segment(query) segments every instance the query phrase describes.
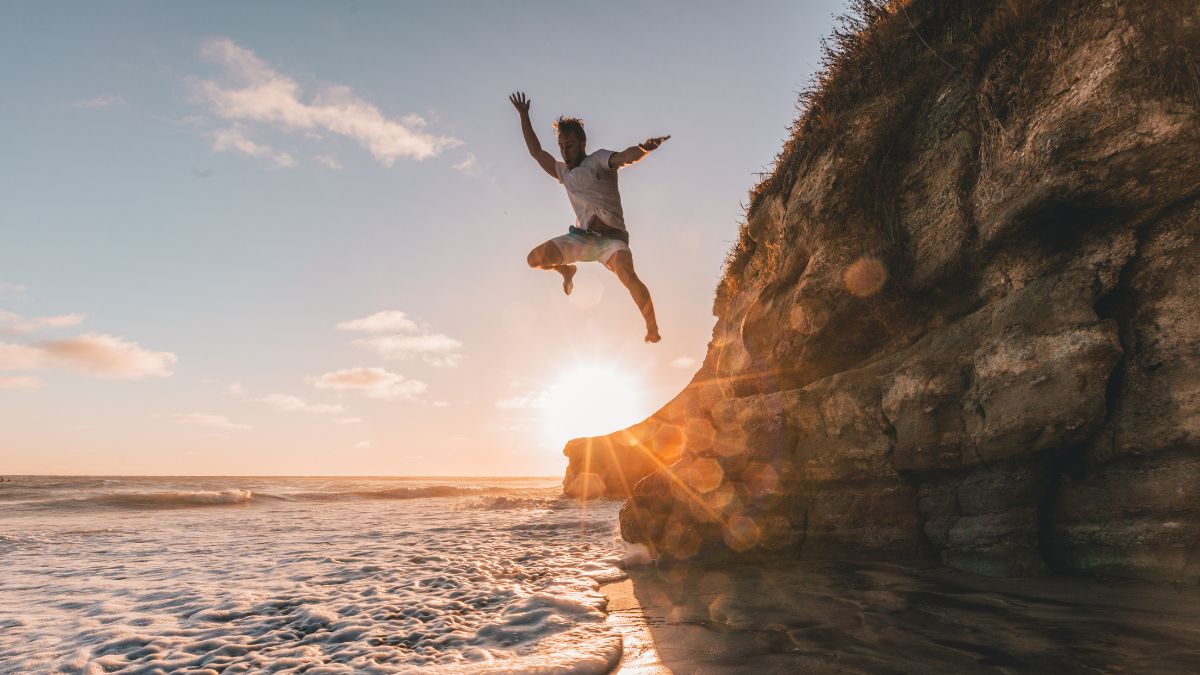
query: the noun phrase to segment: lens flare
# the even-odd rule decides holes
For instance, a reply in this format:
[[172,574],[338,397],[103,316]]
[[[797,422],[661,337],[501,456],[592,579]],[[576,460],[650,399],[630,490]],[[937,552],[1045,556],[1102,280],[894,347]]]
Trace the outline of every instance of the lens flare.
[[853,263],[845,271],[843,280],[847,289],[856,296],[864,298],[874,295],[881,290],[888,278],[888,271],[878,259],[864,255]]

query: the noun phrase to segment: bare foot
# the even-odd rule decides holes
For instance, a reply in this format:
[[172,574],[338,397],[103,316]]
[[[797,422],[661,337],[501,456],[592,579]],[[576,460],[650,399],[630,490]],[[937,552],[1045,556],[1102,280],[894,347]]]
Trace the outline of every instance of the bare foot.
[[563,289],[565,294],[570,295],[573,289],[573,277],[578,269],[573,265],[561,265],[556,268],[563,277]]
[[645,337],[645,341],[649,343],[658,343],[661,339],[657,326],[647,327],[647,333]]

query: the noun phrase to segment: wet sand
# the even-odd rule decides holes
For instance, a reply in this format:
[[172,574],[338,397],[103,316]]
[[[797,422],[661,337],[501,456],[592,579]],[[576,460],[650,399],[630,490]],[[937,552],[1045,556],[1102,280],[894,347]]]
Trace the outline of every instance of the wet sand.
[[625,650],[617,672],[628,674],[785,673],[992,673],[1000,672],[1099,673],[1200,673],[1200,588],[1068,578],[992,579],[941,568],[915,569],[895,565],[807,562],[764,566],[684,566],[632,569],[629,579],[601,587],[608,599],[609,623],[623,635]]

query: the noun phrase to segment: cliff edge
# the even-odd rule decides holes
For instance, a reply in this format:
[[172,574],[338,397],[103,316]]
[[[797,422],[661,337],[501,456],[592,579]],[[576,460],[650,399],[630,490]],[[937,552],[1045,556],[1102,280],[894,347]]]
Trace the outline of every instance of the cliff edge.
[[715,298],[716,325],[704,364],[688,387],[650,419],[606,438],[573,440],[564,491],[577,496],[631,496],[621,513],[622,534],[664,560],[864,557],[931,560],[987,575],[1024,575],[1058,571],[1198,583],[1200,574],[1200,21],[1194,0],[986,0],[859,1],[827,45],[826,63],[773,170],[751,194],[751,205]]

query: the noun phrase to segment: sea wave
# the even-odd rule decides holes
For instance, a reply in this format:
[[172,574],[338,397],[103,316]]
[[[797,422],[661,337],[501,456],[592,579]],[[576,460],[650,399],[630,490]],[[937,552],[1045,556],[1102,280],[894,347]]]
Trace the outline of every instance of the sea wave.
[[503,495],[478,496],[465,501],[458,507],[462,510],[477,511],[539,509],[559,509],[571,507],[574,503],[559,496],[547,497]]
[[108,493],[67,498],[51,499],[35,502],[27,503],[26,506],[42,509],[64,509],[105,507],[143,509],[163,509],[208,506],[224,506],[248,504],[263,495],[255,495],[251,490],[231,489],[229,490],[209,490]]
[[[95,493],[67,497],[59,493],[50,498],[30,499],[32,495],[26,494],[18,506],[37,509],[85,509],[92,508],[169,509],[217,506],[240,506],[277,502],[332,502],[374,500],[405,500],[468,497],[516,492],[516,488],[470,487],[437,485],[420,487],[407,487],[315,492],[288,492],[276,493],[236,488],[206,490],[130,491]],[[484,509],[523,508],[505,503],[502,497],[494,497],[501,500],[490,506],[479,506]],[[550,502],[554,500],[514,497],[516,501]]]
[[403,487],[342,491],[316,492],[305,492],[289,494],[288,498],[300,500],[331,501],[347,499],[374,499],[385,500],[459,497],[514,491],[510,488],[469,487],[442,485],[419,487]]
[[[39,498],[51,510],[0,502],[0,559],[4,560],[5,602],[0,603],[0,673],[75,672],[291,671],[474,674],[483,673],[601,673],[610,671],[621,657],[621,637],[605,624],[605,601],[597,581],[615,575],[617,503],[581,505],[577,500],[557,499],[558,481],[503,482],[326,478],[222,477],[131,477],[121,483],[72,490],[69,484],[46,490]],[[191,511],[145,510],[188,507]]]

